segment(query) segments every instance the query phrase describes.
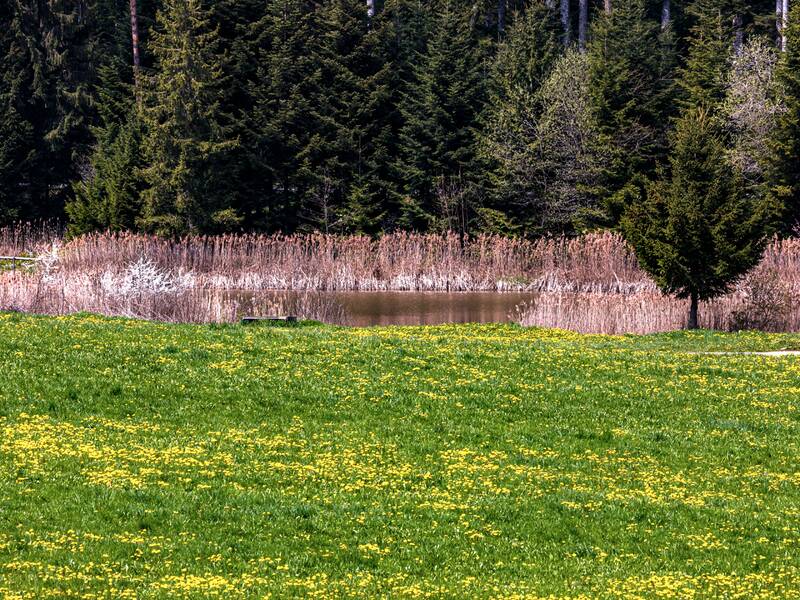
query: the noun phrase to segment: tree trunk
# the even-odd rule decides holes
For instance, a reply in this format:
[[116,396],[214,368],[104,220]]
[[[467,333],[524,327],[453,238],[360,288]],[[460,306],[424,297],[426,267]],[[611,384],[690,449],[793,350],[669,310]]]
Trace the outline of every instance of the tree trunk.
[[586,47],[588,24],[588,0],[579,0],[579,17],[578,46],[580,51],[584,51]]
[[604,0],[604,11],[606,15],[610,15],[611,14],[612,6],[612,0]]
[[788,25],[789,17],[789,0],[782,0],[782,12],[781,45],[781,49],[784,53],[787,49],[787,42],[786,29]]
[[688,321],[688,329],[693,330],[698,328],[698,306],[699,302],[697,293],[692,292],[690,296],[690,307]]
[[783,31],[783,26],[784,22],[783,15],[783,0],[776,0],[776,17],[777,45],[779,49],[783,50],[785,46]]
[[131,34],[132,42],[133,64],[133,75],[134,95],[138,106],[141,107],[140,80],[140,70],[141,62],[140,57],[137,0],[129,0],[130,10]]
[[135,74],[137,74],[140,67],[139,33],[137,5],[137,0],[130,0],[130,10],[131,30],[133,54],[133,63]]
[[507,0],[497,0],[497,24],[498,36],[501,36],[505,32],[506,24],[506,20]]
[[737,56],[741,55],[743,44],[744,36],[742,18],[741,14],[736,14],[733,19],[734,37],[734,54]]
[[367,0],[367,10],[368,18],[371,19],[375,16],[375,0]]
[[568,45],[571,41],[570,28],[570,5],[569,0],[561,0],[560,4],[561,18],[562,25],[564,29],[564,46]]
[[671,20],[671,4],[670,0],[662,0],[661,23],[661,29],[665,30],[669,27]]

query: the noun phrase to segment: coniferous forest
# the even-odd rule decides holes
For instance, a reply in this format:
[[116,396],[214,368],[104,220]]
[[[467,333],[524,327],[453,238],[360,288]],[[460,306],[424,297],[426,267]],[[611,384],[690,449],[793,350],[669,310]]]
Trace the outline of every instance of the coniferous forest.
[[705,225],[712,232],[748,236],[730,223],[763,233],[766,224],[789,233],[800,218],[800,3],[733,0],[607,0],[600,2],[560,0],[307,0],[1,0],[0,19],[0,222],[58,218],[72,235],[98,230],[129,230],[168,235],[249,231],[377,234],[394,231],[489,233],[532,237],[614,227],[627,232],[644,261],[659,220],[682,202],[717,207]]

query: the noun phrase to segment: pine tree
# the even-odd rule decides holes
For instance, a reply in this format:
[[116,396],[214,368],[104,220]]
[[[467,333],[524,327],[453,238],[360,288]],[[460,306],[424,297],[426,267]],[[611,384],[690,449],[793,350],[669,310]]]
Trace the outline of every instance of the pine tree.
[[786,51],[782,53],[776,75],[777,82],[781,92],[784,110],[779,116],[775,133],[770,143],[772,160],[768,168],[771,185],[771,193],[786,206],[783,231],[789,232],[800,224],[800,2],[792,8],[784,33],[786,37]]
[[66,3],[51,0],[35,2],[28,0],[7,0],[1,9],[3,28],[0,44],[0,94],[2,101],[0,110],[9,129],[0,131],[0,137],[7,138],[7,144],[15,145],[13,170],[17,192],[24,196],[18,205],[27,207],[23,218],[60,217],[70,188],[68,183],[77,177],[79,162],[90,142],[88,126],[92,110],[91,86],[97,57],[94,53],[97,41],[93,4],[88,0]]
[[315,171],[313,145],[320,135],[321,124],[316,112],[312,110],[314,90],[319,89],[321,74],[309,49],[320,45],[317,6],[312,1],[270,0],[262,17],[251,26],[249,33],[252,62],[258,65],[255,76],[248,90],[253,107],[246,116],[247,132],[244,146],[248,151],[248,169],[255,174],[252,193],[262,201],[252,221],[266,230],[294,231],[301,223],[301,204],[313,194],[314,178],[324,175]]
[[141,193],[143,185],[139,170],[143,166],[141,157],[142,125],[137,109],[138,95],[135,86],[136,73],[129,22],[130,14],[128,0],[99,0],[97,6],[98,69],[97,80],[91,89],[97,113],[97,124],[89,128],[96,142],[78,181],[72,184],[74,197],[67,202],[65,209],[69,220],[68,232],[71,236],[98,230],[135,230],[137,219],[141,217]]
[[398,160],[402,146],[401,133],[406,125],[403,108],[417,91],[416,71],[420,57],[424,55],[433,25],[435,13],[434,5],[426,0],[386,0],[381,11],[382,18],[390,24],[386,27],[389,33],[389,61],[392,66],[390,72],[390,107],[387,116],[390,127],[388,142],[385,148],[388,155],[390,173],[388,178],[390,182],[389,194],[383,207],[384,215],[384,229],[390,231],[404,226],[408,201],[405,177],[402,161]]
[[264,217],[264,192],[263,188],[264,168],[254,160],[253,141],[249,133],[248,119],[254,112],[254,99],[251,93],[253,86],[259,83],[259,69],[258,44],[256,38],[258,31],[257,24],[261,22],[268,8],[268,2],[261,0],[219,0],[213,3],[213,22],[219,34],[218,54],[225,56],[225,72],[226,78],[225,91],[219,109],[224,114],[234,116],[228,136],[240,140],[240,145],[225,152],[226,167],[235,179],[235,185],[231,186],[229,202],[241,218],[243,227],[251,229],[263,229],[265,224]]
[[0,94],[0,225],[5,225],[15,221],[28,219],[35,210],[26,200],[24,182],[28,180],[30,174],[25,171],[28,166],[28,153],[31,146],[32,126],[21,118],[14,108]]
[[592,40],[589,50],[592,74],[591,91],[601,132],[612,141],[612,153],[606,168],[606,175],[609,187],[608,194],[612,195],[639,174],[651,175],[666,153],[666,134],[674,103],[674,55],[669,31],[662,32],[657,21],[648,16],[645,0],[621,0],[615,3],[613,11],[598,17],[592,32]]
[[469,16],[455,0],[446,0],[438,10],[425,53],[419,57],[414,73],[413,83],[402,105],[404,125],[400,133],[400,159],[397,172],[404,183],[405,198],[402,209],[401,223],[405,227],[424,230],[434,225],[437,218],[436,188],[443,178],[448,187],[456,183],[475,199],[480,193],[482,167],[477,152],[479,118],[485,101],[484,50],[479,41]]
[[509,233],[536,219],[529,202],[530,184],[519,167],[527,168],[527,150],[530,125],[538,121],[543,109],[538,100],[537,94],[559,56],[563,55],[562,32],[558,13],[540,0],[530,5],[526,13],[510,27],[507,38],[499,48],[491,70],[489,82],[489,99],[485,113],[481,151],[487,163],[493,166],[490,175],[493,191],[493,203],[480,208],[478,212],[488,226],[493,223],[503,225],[504,233]]
[[211,22],[211,13],[197,0],[166,0],[157,20],[159,28],[153,35],[151,50],[157,61],[157,72],[147,81],[143,117],[146,130],[144,149],[146,165],[143,173],[147,186],[143,195],[144,207],[140,225],[148,230],[167,235],[196,231],[204,232],[223,231],[238,228],[241,219],[230,199],[235,178],[228,152],[238,144],[230,135],[233,119],[221,110],[226,92],[225,57],[218,54],[219,37]]
[[337,231],[356,233],[378,233],[384,217],[382,209],[389,195],[389,145],[391,141],[391,99],[390,88],[392,64],[389,59],[388,39],[391,34],[391,24],[381,13],[370,17],[363,0],[329,0],[320,11],[321,42],[315,54],[322,77],[318,88],[313,95],[314,107],[322,124],[322,135],[316,147],[321,172],[327,180],[315,182],[313,189],[332,183],[333,203],[336,208]]
[[[28,165],[27,155],[32,144],[32,127],[30,123],[23,120],[13,105],[12,79],[7,72],[0,76],[0,224],[4,225],[24,217],[25,207],[22,201],[24,197],[24,183],[28,178],[25,170]],[[11,52],[12,37],[8,29],[4,28],[0,30],[0,58],[0,65],[7,68],[7,58]],[[9,23],[13,15],[9,1],[1,1],[0,6],[0,22]]]
[[541,0],[531,2],[525,12],[516,19],[508,32],[508,36],[500,45],[493,60],[491,78],[488,85],[491,98],[490,106],[494,108],[498,105],[512,100],[511,95],[521,88],[534,93],[548,75],[554,63],[563,53],[563,49],[560,45],[560,26],[558,13]]
[[730,11],[722,0],[697,0],[690,9],[696,21],[689,34],[689,46],[685,64],[680,71],[679,83],[682,90],[680,105],[684,108],[692,107],[696,108],[701,107],[714,111],[718,108],[725,96],[725,78],[727,71],[729,57],[733,49],[733,19]]
[[141,196],[143,183],[140,173],[143,166],[142,147],[143,131],[132,81],[125,82],[125,74],[131,75],[132,69],[120,61],[113,61],[101,68],[97,94],[101,123],[92,129],[97,140],[89,161],[88,173],[74,185],[75,198],[66,204],[66,212],[69,218],[69,235],[78,235],[97,230],[133,230],[142,216]]
[[90,173],[87,178],[74,184],[75,199],[67,203],[66,212],[69,218],[68,233],[73,236],[97,230],[135,230],[142,215],[141,204],[142,181],[137,172],[141,167],[141,131],[137,120],[133,119],[121,125],[113,125],[104,129],[90,160]]
[[690,299],[689,328],[698,328],[698,301],[712,299],[727,292],[730,286],[760,261],[765,246],[773,230],[779,207],[773,200],[744,195],[739,174],[731,169],[725,158],[725,146],[712,117],[707,109],[690,107],[684,113],[671,137],[670,170],[657,181],[646,184],[639,197],[628,210],[622,222],[623,231],[635,251],[640,264],[654,279],[664,293]]

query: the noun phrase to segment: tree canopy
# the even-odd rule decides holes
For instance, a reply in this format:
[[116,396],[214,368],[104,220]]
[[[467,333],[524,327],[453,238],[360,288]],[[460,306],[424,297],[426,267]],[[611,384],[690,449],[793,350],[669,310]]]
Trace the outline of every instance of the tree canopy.
[[[75,2],[0,0],[0,185],[0,222],[49,218],[66,220],[73,235],[99,229],[148,231],[168,235],[246,231],[319,231],[376,235],[393,230],[487,232],[527,236],[569,234],[601,227],[616,227],[644,181],[658,180],[671,169],[668,140],[688,111],[701,108],[715,124],[723,162],[744,197],[769,196],[785,206],[782,231],[789,232],[800,219],[798,83],[800,44],[797,5],[785,21],[769,3],[740,0],[694,0],[680,6],[653,0],[576,1],[498,0],[219,0],[82,0]],[[140,60],[134,66],[133,35]]]

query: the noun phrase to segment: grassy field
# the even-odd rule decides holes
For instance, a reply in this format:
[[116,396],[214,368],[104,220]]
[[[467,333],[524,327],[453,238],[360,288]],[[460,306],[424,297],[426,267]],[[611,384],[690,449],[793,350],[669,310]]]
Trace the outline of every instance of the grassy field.
[[287,328],[172,326],[95,317],[41,318],[0,314],[0,597],[11,598],[492,597],[800,597],[800,358],[703,353],[800,347],[800,337],[696,332],[644,337],[592,337],[512,326],[460,326],[350,330],[321,326]]

